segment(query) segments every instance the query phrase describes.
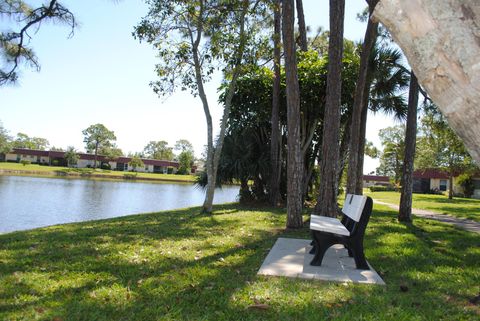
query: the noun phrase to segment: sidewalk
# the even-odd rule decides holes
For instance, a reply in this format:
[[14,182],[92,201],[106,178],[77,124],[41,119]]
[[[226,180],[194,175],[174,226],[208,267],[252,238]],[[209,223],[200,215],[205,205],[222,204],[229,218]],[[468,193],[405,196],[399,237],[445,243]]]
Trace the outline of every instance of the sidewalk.
[[[479,234],[480,234],[480,223],[476,222],[472,220],[457,218],[449,215],[436,213],[434,212],[418,209],[412,208],[412,214],[420,217],[425,218],[431,219],[446,223],[452,224],[462,229]],[[377,200],[373,199],[374,203],[385,205],[389,207],[398,211],[399,207],[400,206],[389,203],[387,203]]]

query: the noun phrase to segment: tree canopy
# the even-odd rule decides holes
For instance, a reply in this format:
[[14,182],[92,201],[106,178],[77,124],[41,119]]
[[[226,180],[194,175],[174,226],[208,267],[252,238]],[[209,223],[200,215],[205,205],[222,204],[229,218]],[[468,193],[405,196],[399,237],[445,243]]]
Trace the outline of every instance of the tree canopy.
[[29,44],[33,34],[37,32],[43,22],[47,21],[51,21],[58,24],[66,24],[71,28],[70,35],[72,35],[76,24],[74,15],[63,5],[56,0],[49,0],[37,6],[37,4],[33,5],[26,1],[20,0],[0,0],[0,19],[8,20],[8,24],[9,28],[0,32],[0,57],[1,55],[5,63],[0,68],[0,86],[15,82],[18,78],[18,69],[22,62],[37,70],[40,70],[40,64],[37,57]]

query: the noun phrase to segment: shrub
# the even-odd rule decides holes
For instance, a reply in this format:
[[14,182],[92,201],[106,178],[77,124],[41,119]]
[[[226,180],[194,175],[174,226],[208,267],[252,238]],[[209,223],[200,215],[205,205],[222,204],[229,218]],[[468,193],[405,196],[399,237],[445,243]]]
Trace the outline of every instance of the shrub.
[[137,173],[126,173],[123,175],[124,179],[136,179],[137,175]]
[[111,170],[111,165],[107,163],[102,163],[101,165],[101,169],[107,170]]
[[377,192],[392,191],[396,191],[397,189],[393,186],[375,185],[373,186],[371,186],[370,189],[371,192]]
[[457,182],[463,189],[464,191],[464,196],[470,198],[473,196],[475,190],[475,186],[471,175],[466,173],[460,175]]
[[29,160],[21,160],[20,163],[24,166],[32,164],[31,163],[31,161]]

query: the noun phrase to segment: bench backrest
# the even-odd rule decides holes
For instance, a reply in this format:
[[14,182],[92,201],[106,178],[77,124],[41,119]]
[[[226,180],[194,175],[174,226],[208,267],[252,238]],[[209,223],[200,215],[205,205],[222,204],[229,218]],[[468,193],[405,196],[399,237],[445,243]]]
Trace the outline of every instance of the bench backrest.
[[343,214],[349,217],[353,220],[357,222],[359,222],[366,202],[367,198],[366,196],[350,194],[347,194],[342,210]]
[[344,213],[343,217],[341,221],[342,223],[350,232],[351,237],[355,237],[362,238],[364,234],[367,225],[372,211],[373,203],[372,199],[369,197],[358,195],[347,194],[342,212]]

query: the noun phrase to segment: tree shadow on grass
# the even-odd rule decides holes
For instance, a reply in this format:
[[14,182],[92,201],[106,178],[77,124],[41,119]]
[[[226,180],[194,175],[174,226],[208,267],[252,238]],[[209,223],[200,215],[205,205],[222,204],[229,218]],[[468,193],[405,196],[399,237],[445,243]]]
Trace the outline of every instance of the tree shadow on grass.
[[[274,213],[267,209],[244,210],[235,205],[216,207],[215,215],[198,215],[196,210],[183,210],[58,227],[0,236],[0,251],[5,254],[0,265],[0,309],[0,318],[50,320],[57,318],[64,320],[321,320],[325,319],[354,320],[361,316],[365,319],[414,319],[439,320],[447,316],[456,319],[474,319],[476,313],[462,307],[464,291],[459,287],[470,287],[480,280],[476,267],[480,253],[473,251],[464,259],[462,249],[473,248],[479,244],[470,234],[450,229],[439,223],[430,224],[420,219],[413,226],[403,225],[392,219],[392,212],[374,212],[366,236],[366,256],[376,269],[384,272],[386,287],[366,285],[344,285],[336,283],[260,277],[255,274],[277,237],[309,237],[308,229],[284,232],[279,227],[284,225],[285,216],[280,209]],[[265,303],[266,309],[248,308]],[[464,267],[463,273],[458,270],[459,259]],[[438,248],[447,248],[448,253],[439,252]],[[401,285],[409,288],[405,293],[400,290]],[[437,239],[446,240],[444,244],[436,243]],[[460,282],[452,282],[451,275]]]

